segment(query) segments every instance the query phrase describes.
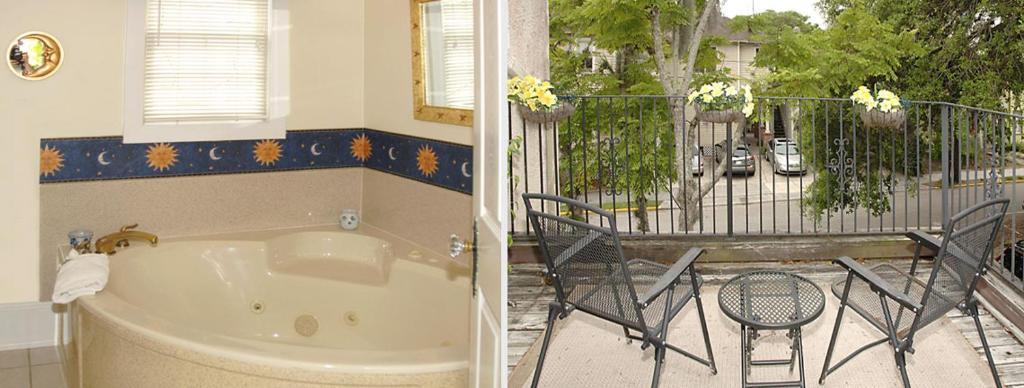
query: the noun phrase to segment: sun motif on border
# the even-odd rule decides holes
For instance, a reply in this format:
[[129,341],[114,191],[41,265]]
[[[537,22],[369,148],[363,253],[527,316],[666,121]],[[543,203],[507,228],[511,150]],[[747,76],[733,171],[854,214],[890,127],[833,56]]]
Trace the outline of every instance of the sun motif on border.
[[429,177],[433,176],[438,171],[438,157],[432,148],[428,145],[423,145],[418,150],[416,160],[418,169],[424,176]]
[[169,169],[175,165],[178,161],[179,152],[174,146],[166,143],[158,143],[149,146],[146,152],[147,165],[154,170],[162,172]]
[[40,175],[47,176],[54,175],[62,169],[64,165],[64,157],[60,150],[49,145],[45,145],[40,151]]
[[363,134],[352,139],[350,147],[351,154],[354,158],[362,162],[364,162],[369,159],[372,154],[372,143],[367,135]]
[[275,164],[281,157],[283,153],[281,144],[276,140],[263,140],[256,143],[253,150],[254,159],[261,165],[268,166]]

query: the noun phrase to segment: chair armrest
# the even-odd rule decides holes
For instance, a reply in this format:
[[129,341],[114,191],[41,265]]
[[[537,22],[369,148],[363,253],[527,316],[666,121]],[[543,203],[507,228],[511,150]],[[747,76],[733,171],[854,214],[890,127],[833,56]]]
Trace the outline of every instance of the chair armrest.
[[906,237],[914,241],[918,244],[933,250],[937,253],[941,247],[941,240],[933,236],[923,232],[919,231],[913,231],[906,233]]
[[680,258],[641,296],[639,301],[642,306],[647,306],[656,299],[676,281],[688,267],[690,269],[695,262],[704,252],[704,248],[691,248]]
[[894,288],[886,281],[870,270],[851,258],[843,256],[833,261],[835,263],[847,269],[852,274],[858,277],[868,283],[872,291],[882,294],[909,309],[915,312],[919,311],[922,306],[904,293]]

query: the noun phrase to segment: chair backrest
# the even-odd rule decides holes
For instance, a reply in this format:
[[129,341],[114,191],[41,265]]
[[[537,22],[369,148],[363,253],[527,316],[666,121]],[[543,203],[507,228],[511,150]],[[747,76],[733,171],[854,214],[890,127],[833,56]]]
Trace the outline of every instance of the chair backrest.
[[[558,300],[563,306],[569,304],[615,321],[635,324],[639,327],[645,327],[635,291],[622,250],[613,214],[598,208],[572,199],[543,194],[525,193],[523,197],[529,220],[534,229],[548,272],[553,280]],[[599,216],[597,225],[571,218],[573,213]],[[544,211],[539,210],[542,206],[533,206],[544,202]]]
[[996,235],[1008,208],[1009,199],[1001,198],[980,203],[953,216],[945,227],[942,244],[934,260],[932,273],[920,302],[924,307],[922,313],[928,321],[960,304],[969,300],[972,296],[980,274],[984,272],[986,261],[992,251]]

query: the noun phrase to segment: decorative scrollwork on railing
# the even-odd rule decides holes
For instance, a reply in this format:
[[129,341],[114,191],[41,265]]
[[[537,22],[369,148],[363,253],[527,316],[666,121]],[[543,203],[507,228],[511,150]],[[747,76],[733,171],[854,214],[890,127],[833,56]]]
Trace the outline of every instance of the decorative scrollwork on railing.
[[619,174],[619,170],[623,169],[622,162],[617,156],[615,147],[622,142],[622,138],[618,136],[609,136],[600,139],[600,143],[606,147],[610,156],[607,160],[609,160],[608,169],[610,176],[606,183],[603,193],[608,196],[615,196],[622,195],[623,193],[622,189],[617,186],[616,178]]
[[826,166],[834,175],[854,177],[854,163],[852,157],[848,156],[847,147],[849,143],[849,139],[843,138],[836,138],[833,142],[836,146],[836,156],[830,159]]
[[994,142],[991,151],[986,152],[986,159],[991,167],[985,179],[984,188],[985,199],[992,199],[1002,197],[1004,192],[1004,186],[999,182],[1000,172],[997,168],[1000,156],[996,145]]

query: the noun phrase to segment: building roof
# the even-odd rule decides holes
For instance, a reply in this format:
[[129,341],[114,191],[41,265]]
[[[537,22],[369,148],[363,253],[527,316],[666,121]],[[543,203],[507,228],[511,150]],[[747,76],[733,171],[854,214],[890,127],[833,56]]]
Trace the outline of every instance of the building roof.
[[744,42],[757,43],[752,37],[752,32],[746,28],[742,28],[738,31],[733,31],[730,25],[732,20],[732,19],[721,15],[720,10],[715,10],[714,14],[710,15],[708,28],[706,33],[710,36],[718,36],[723,37],[732,42]]

